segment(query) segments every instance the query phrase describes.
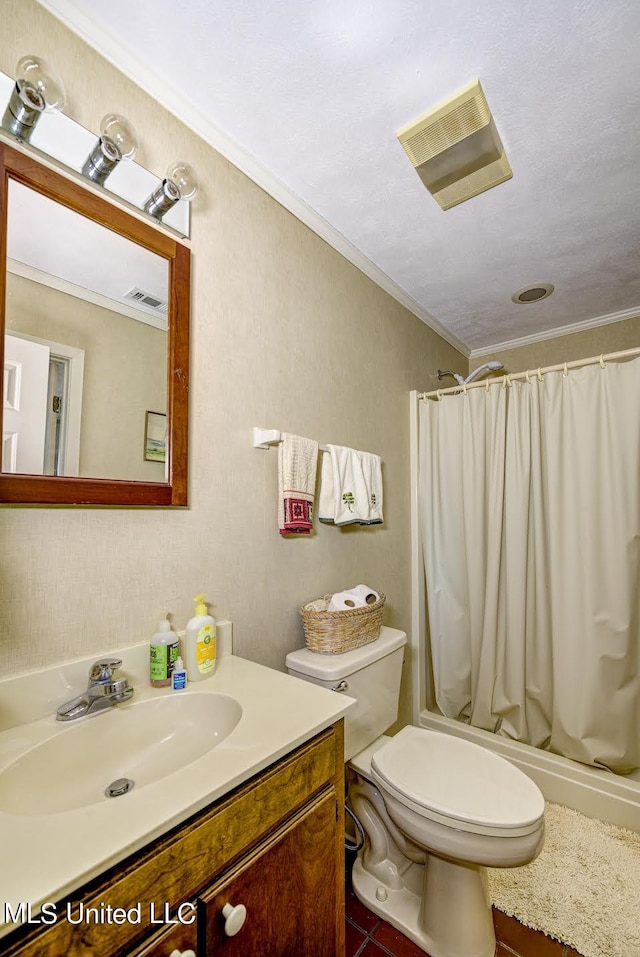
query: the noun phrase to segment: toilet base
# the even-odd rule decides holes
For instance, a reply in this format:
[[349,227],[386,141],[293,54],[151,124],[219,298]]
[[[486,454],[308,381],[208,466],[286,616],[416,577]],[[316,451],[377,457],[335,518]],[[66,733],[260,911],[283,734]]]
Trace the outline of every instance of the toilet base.
[[366,871],[359,856],[353,865],[352,885],[357,897],[366,907],[393,926],[433,957],[494,957],[496,944],[487,885],[487,877],[485,868],[454,862],[430,854],[426,865],[412,863],[403,874],[403,888],[391,889]]

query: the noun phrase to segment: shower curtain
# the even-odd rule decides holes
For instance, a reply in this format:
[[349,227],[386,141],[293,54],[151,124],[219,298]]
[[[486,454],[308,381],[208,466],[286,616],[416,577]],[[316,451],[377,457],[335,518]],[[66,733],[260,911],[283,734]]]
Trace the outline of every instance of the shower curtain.
[[427,589],[432,672],[438,706],[445,715],[581,762],[625,773],[640,767],[640,360],[590,365],[567,372],[530,373],[529,378],[420,402],[419,508]]

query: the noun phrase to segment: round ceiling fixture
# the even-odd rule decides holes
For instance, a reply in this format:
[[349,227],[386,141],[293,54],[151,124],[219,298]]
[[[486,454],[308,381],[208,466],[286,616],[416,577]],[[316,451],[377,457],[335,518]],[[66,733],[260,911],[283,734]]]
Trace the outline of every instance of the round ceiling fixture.
[[516,291],[511,298],[514,303],[519,304],[523,304],[534,303],[549,297],[554,292],[554,285],[550,283],[535,283]]

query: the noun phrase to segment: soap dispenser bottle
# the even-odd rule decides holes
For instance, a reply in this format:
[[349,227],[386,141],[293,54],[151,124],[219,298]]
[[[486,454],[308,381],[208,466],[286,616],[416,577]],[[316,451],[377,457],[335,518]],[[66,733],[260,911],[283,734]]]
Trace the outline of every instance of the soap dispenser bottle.
[[179,641],[178,636],[172,629],[169,621],[166,617],[159,623],[157,632],[152,636],[150,643],[150,679],[152,687],[166,687],[171,685],[171,677],[175,661],[178,657]]
[[189,621],[186,627],[183,651],[188,681],[195,681],[201,680],[212,675],[215,669],[216,659],[216,646],[215,619],[208,612],[207,606],[204,602],[204,595],[198,595],[193,599],[196,604],[194,615]]

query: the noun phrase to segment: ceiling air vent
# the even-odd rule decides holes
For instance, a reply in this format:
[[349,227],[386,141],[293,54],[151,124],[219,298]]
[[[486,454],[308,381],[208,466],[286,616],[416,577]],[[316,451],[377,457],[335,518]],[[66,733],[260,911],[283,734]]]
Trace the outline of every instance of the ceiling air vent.
[[511,296],[511,300],[517,304],[524,304],[537,302],[550,296],[554,290],[554,285],[550,283],[536,283],[525,287],[517,291]]
[[136,287],[135,287],[125,294],[124,299],[133,301],[154,310],[159,313],[165,315],[167,314],[167,302],[160,299]]
[[452,97],[398,132],[397,136],[424,184],[444,210],[448,209],[511,178],[513,174],[480,83],[475,80]]

